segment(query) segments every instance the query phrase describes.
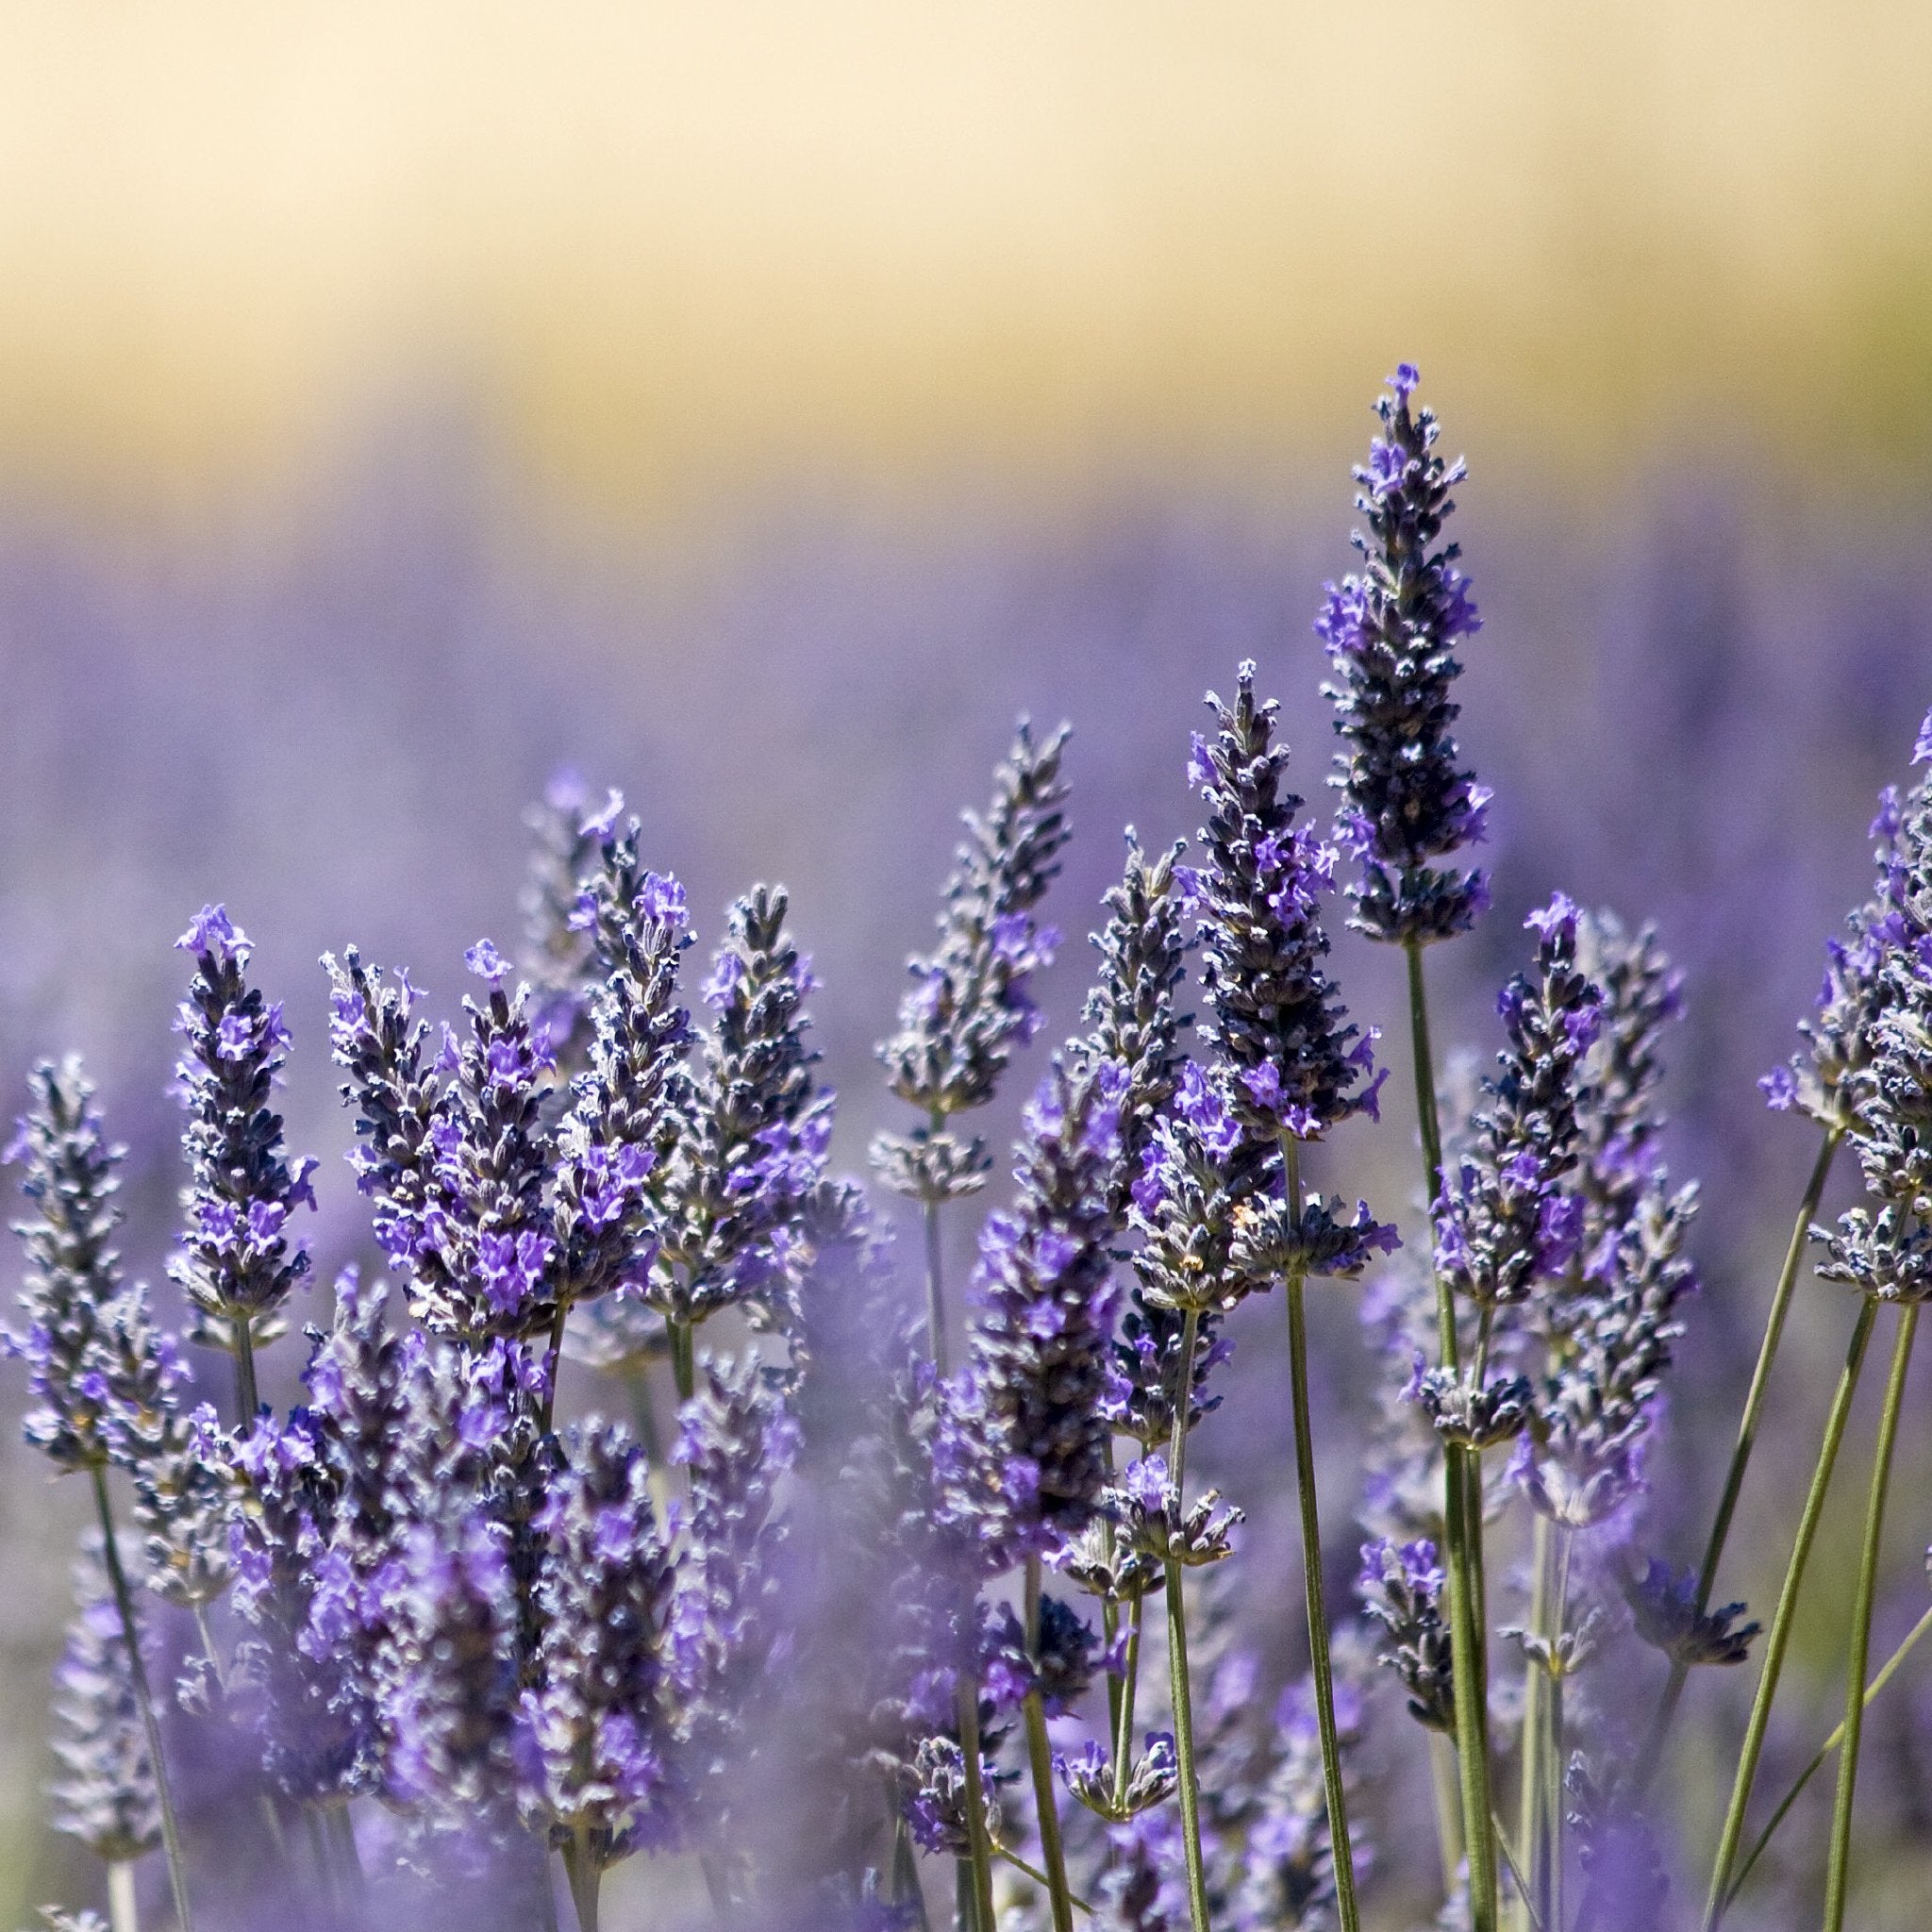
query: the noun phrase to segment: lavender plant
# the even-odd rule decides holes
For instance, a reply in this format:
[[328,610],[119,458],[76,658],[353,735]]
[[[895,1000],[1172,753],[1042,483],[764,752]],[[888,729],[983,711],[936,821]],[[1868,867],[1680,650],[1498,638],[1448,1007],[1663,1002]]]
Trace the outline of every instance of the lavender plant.
[[[726,910],[694,1021],[681,987],[691,909],[622,804],[560,782],[532,813],[524,973],[485,939],[452,1011],[349,947],[323,961],[367,1239],[313,1303],[300,1400],[263,1405],[253,1358],[315,1291],[291,1217],[315,1196],[275,1108],[291,1034],[249,975],[250,943],[218,905],[195,917],[182,1060],[189,1223],[170,1265],[192,1341],[236,1357],[236,1410],[225,1428],[159,1308],[119,1268],[117,1160],[76,1061],[37,1066],[21,1128],[26,1441],[92,1489],[95,1520],[54,1706],[56,1822],[95,1854],[115,1932],[135,1932],[138,1863],[164,1848],[180,1932],[223,1875],[196,1848],[238,1846],[233,1792],[262,1808],[263,1877],[238,1924],[311,1890],[318,1924],[600,1924],[626,1908],[611,1872],[648,1859],[651,1924],[680,1922],[687,1892],[745,1930],[1357,1932],[1418,1908],[1472,1932],[1607,1932],[1667,1922],[1671,1871],[1648,1796],[1696,1672],[1758,1665],[1703,1920],[1712,1932],[1835,1752],[1838,1788],[1821,1875],[1827,1932],[1855,1922],[1853,1828],[1869,1708],[1904,1672],[1932,1612],[1870,1671],[1917,1312],[1932,1283],[1932,775],[1880,802],[1875,885],[1838,941],[1799,1055],[1763,1088],[1821,1135],[1699,1565],[1669,1560],[1681,1513],[1649,1514],[1666,1400],[1699,1285],[1700,1192],[1665,1165],[1666,1060],[1688,991],[1657,935],[1555,894],[1527,920],[1532,955],[1502,990],[1488,1073],[1438,1082],[1422,955],[1479,920],[1491,883],[1469,860],[1489,803],[1455,741],[1457,651],[1479,623],[1447,524],[1460,477],[1401,364],[1358,486],[1360,571],[1329,590],[1321,622],[1341,751],[1334,841],[1288,789],[1279,713],[1246,663],[1187,763],[1205,812],[1194,851],[1128,849],[1095,937],[1095,982],[1028,1107],[948,1345],[940,1209],[994,1184],[971,1124],[1044,1022],[1032,982],[1057,945],[1038,913],[1065,849],[1063,737],[1021,733],[960,852],[939,926],[881,1058],[915,1124],[874,1143],[880,1179],[917,1206],[924,1264],[907,1268],[861,1184],[828,1177],[834,1111],[806,1018],[816,985],[782,888],[756,887]],[[1860,1305],[1769,1628],[1714,1594],[1805,1256]],[[1845,1717],[1746,1842],[1798,1604],[1870,1341],[1888,1304],[1899,1308],[1843,1641]],[[1350,1021],[1325,909],[1344,854],[1356,931],[1403,951],[1427,1218],[1408,1241],[1328,1177],[1380,1118],[1374,1028]],[[1358,1279],[1372,1410],[1357,1439],[1317,1442],[1307,1283]],[[1272,1388],[1285,1397],[1296,1468],[1294,1556],[1241,1449]],[[1317,1481],[1352,1487],[1361,1551],[1354,1606],[1331,1608]],[[1436,1798],[1440,1894],[1421,1901],[1404,1765],[1418,1736]],[[150,1661],[181,1654],[205,1686],[162,1731]],[[1288,1350],[1271,1361],[1245,1304],[1280,1286]],[[1863,1200],[1819,1224],[1838,1149],[1856,1158]],[[585,1364],[622,1371],[630,1423],[602,1416]],[[108,1482],[125,1482],[142,1555],[123,1559]],[[247,1774],[218,1788],[199,1760],[240,1749]],[[1340,1397],[1361,1374],[1324,1361]]]

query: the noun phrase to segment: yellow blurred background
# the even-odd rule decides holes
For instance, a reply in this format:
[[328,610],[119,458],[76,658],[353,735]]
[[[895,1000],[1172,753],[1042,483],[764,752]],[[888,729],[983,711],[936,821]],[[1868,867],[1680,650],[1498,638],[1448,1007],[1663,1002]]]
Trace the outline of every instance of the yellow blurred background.
[[1322,458],[1357,441],[1359,397],[1398,350],[1424,362],[1491,451],[1568,471],[1687,440],[1846,461],[1912,456],[1932,421],[1932,9],[1918,0],[1796,4],[1159,5],[1138,0],[812,0],[567,4],[48,0],[0,13],[0,476],[110,504],[179,505],[291,473],[354,425],[429,388],[463,398],[537,476],[626,516],[809,469],[884,486],[976,467],[1052,484],[1147,461],[1226,466],[1307,456],[1310,401],[1347,396],[1316,429]]

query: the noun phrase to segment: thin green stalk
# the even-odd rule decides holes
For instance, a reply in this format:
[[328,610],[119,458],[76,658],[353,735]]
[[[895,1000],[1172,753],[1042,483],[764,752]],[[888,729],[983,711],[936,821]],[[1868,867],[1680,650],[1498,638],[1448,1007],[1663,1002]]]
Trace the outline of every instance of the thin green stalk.
[[1795,1614],[1801,1585],[1855,1396],[1875,1315],[1875,1305],[1869,1297],[1863,1299],[1825,1425],[1824,1434],[1764,1651],[1757,1686],[1714,1865],[1703,1923],[1703,1932],[1717,1932],[1727,1905],[1730,1874],[1739,1850],[1747,1807]]
[[341,1893],[322,1816],[314,1806],[304,1804],[299,1807],[319,1890],[329,1919],[339,1922],[341,1917]]
[[958,1932],[978,1932],[978,1923],[974,1869],[970,1857],[956,1858],[956,1874],[955,1923]]
[[108,1861],[107,1868],[110,1932],[140,1932],[137,1892],[132,1859]]
[[236,1343],[235,1360],[239,1413],[238,1429],[243,1436],[253,1432],[259,1407],[251,1322],[244,1313],[232,1318],[232,1329]]
[[1863,1690],[1869,1657],[1870,1634],[1886,1503],[1898,1425],[1919,1312],[1918,1303],[1907,1303],[1901,1311],[1883,1407],[1868,1499],[1862,1549],[1854,1607],[1847,1671],[1847,1700],[1827,1872],[1824,1932],[1841,1932],[1845,1913],[1854,1798],[1864,1708]]
[[1459,1881],[1463,1852],[1459,1790],[1455,1746],[1451,1739],[1432,1729],[1427,1736],[1443,1894],[1452,1894]]
[[[1538,1860],[1544,1826],[1544,1808],[1549,1788],[1542,1762],[1549,1737],[1545,1726],[1548,1681],[1541,1665],[1532,1657],[1525,1671],[1521,1734],[1521,1766],[1517,1840],[1529,1865],[1531,1887],[1518,1888],[1525,1923],[1534,1902],[1540,1900]],[[1533,1523],[1532,1593],[1527,1628],[1539,1638],[1549,1638],[1549,1602],[1554,1584],[1554,1551],[1550,1520],[1538,1510]]]
[[588,1827],[580,1824],[574,1830],[572,1840],[562,1848],[562,1860],[580,1932],[598,1932],[599,1911],[600,1870],[591,1844]]
[[546,1356],[544,1386],[541,1407],[541,1428],[546,1435],[551,1429],[554,1416],[556,1393],[569,1305],[564,1296],[559,1294],[556,1313],[553,1321]]
[[[992,1848],[995,1856],[1020,1872],[1043,1890],[1050,1889],[1050,1882],[1045,1874],[1002,1843],[995,1843]],[[1070,1902],[1074,1909],[1091,1916],[1093,1910],[1092,1904],[1076,1894],[1069,1893]]]
[[[1550,1675],[1547,1718],[1549,1738],[1542,1766],[1546,1788],[1543,1808],[1543,1828],[1547,1840],[1541,1853],[1542,1889],[1538,1897],[1538,1911],[1544,1924],[1559,1928],[1565,1924],[1565,1869],[1563,1776],[1566,1753],[1565,1720],[1565,1668],[1559,1663]],[[1559,1545],[1552,1633],[1553,1643],[1561,1641],[1567,1623],[1573,1531],[1565,1525],[1558,1530]]]
[[1520,1866],[1510,1847],[1500,1817],[1492,1812],[1491,1823],[1496,1845],[1520,1899],[1524,1905],[1533,1932],[1544,1932],[1543,1923],[1529,1896],[1529,1890]]
[[[1727,1892],[1726,1905],[1734,1901],[1758,1859],[1809,1782],[1844,1740],[1844,1725],[1842,1720],[1819,1748],[1773,1813],[1770,1820],[1742,1860]],[[1896,1674],[1924,1636],[1932,1629],[1932,1608],[1928,1608],[1865,1688],[1863,1705],[1868,1707]]]
[[[1041,1696],[1036,1688],[1023,1700],[1023,1711],[1041,1851],[1055,1932],[1072,1932],[1072,1909],[1049,1742]],[[1037,1662],[1040,1632],[1041,1559],[1032,1556],[1024,1566],[1024,1599],[1025,1642],[1029,1657]]]
[[[1482,1641],[1481,1505],[1479,1491],[1472,1507],[1470,1467],[1473,1457],[1460,1444],[1445,1444],[1445,1537],[1459,1776],[1473,1932],[1497,1932],[1499,1907],[1488,1731],[1486,1655]],[[1406,942],[1413,1074],[1424,1157],[1426,1208],[1431,1218],[1441,1189],[1441,1136],[1421,943],[1413,939]],[[1453,1291],[1439,1271],[1434,1272],[1441,1365],[1454,1374],[1460,1365]]]
[[332,1838],[338,1852],[340,1867],[352,1892],[358,1895],[364,1889],[366,1878],[349,1807],[346,1803],[331,1807],[326,1815]]
[[[1185,1854],[1192,1932],[1209,1932],[1194,1754],[1182,1564],[1171,1558],[1165,1564],[1170,1683],[1174,1726]],[[1184,1502],[1185,1459],[1198,1333],[1199,1312],[1191,1308],[1185,1313],[1178,1375],[1174,1393],[1174,1413],[1169,1469],[1176,1498]]]
[[894,1904],[912,1904],[921,1932],[930,1932],[930,1922],[909,1829],[902,1808],[889,1785],[888,1799],[892,1824],[891,1897]]
[[163,1841],[179,1932],[192,1932],[192,1919],[185,1877],[185,1861],[162,1751],[161,1739],[142,1654],[131,1593],[119,1554],[104,1469],[96,1464],[91,1472],[104,1544],[104,1557],[116,1604],[128,1656],[131,1677],[154,1774]]
[[[1842,1135],[1836,1128],[1826,1130],[1790,1233],[1740,1423],[1724,1486],[1701,1564],[1694,1602],[1695,1615],[1707,1613],[1766,1401],[1770,1377],[1813,1224]],[[1688,1679],[1690,1664],[1674,1659],[1657,1707],[1633,1769],[1633,1793],[1641,1799],[1662,1763],[1663,1746]]]
[[1144,1595],[1139,1592],[1129,1599],[1127,1640],[1114,1734],[1114,1803],[1116,1810],[1124,1810],[1132,1760],[1135,1714],[1143,1624]]
[[971,1676],[960,1678],[958,1696],[958,1713],[965,1780],[972,1890],[977,1932],[994,1932],[995,1923],[992,1904],[990,1837],[987,1829],[980,1765],[980,1740],[977,1705],[978,1686]]
[[[1307,1615],[1338,1912],[1342,1932],[1359,1932],[1354,1862],[1335,1711],[1309,1402],[1307,1335],[1303,1273],[1291,1271],[1284,1283],[1289,1321],[1292,1424],[1300,1508]],[[1299,1224],[1303,1202],[1296,1141],[1284,1133],[1281,1145],[1291,1217]]]
[[942,1287],[942,1258],[938,1201],[926,1200],[924,1220],[927,1308],[927,1344],[936,1373],[942,1377],[948,1373],[948,1365]]
[[676,1391],[680,1402],[690,1401],[694,1391],[695,1382],[694,1351],[694,1328],[692,1323],[673,1318],[667,1323],[670,1346],[670,1356]]
[[533,1838],[530,1841],[537,1859],[535,1880],[541,1932],[559,1932],[550,1858],[547,1846],[541,1838]]

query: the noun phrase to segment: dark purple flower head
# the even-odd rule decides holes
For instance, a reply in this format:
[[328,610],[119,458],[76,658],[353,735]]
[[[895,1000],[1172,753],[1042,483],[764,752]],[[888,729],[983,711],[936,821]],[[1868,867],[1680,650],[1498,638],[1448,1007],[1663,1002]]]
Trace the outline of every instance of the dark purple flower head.
[[786,1310],[793,1291],[799,1216],[822,1177],[831,1125],[832,1096],[817,1091],[812,1070],[819,1057],[807,1041],[807,970],[785,926],[790,901],[782,889],[759,887],[732,906],[719,960],[733,962],[712,977],[717,1016],[694,1074],[678,1087],[651,1188],[661,1208],[655,1252],[640,1291],[647,1304],[671,1320],[692,1324],[725,1307],[751,1306],[766,1319]]
[[285,1224],[291,1207],[313,1198],[308,1181],[312,1162],[290,1163],[283,1150],[281,1119],[269,1105],[289,1044],[278,1012],[242,976],[249,947],[217,908],[203,912],[180,943],[194,954],[196,970],[176,1027],[188,1042],[175,1071],[189,1118],[183,1138],[191,1176],[182,1197],[187,1222],[181,1247],[168,1267],[195,1307],[190,1339],[225,1350],[236,1349],[238,1326],[246,1323],[257,1341],[279,1332],[279,1310],[309,1264],[307,1249],[290,1238]]
[[1364,1545],[1357,1591],[1366,1614],[1382,1627],[1385,1645],[1378,1659],[1395,1672],[1407,1692],[1409,1713],[1427,1728],[1453,1736],[1455,1722],[1451,1648],[1445,1597],[1446,1580],[1434,1542],[1421,1539],[1401,1545],[1385,1540]]
[[1524,1300],[1537,1283],[1560,1274],[1576,1252],[1582,1227],[1580,1212],[1567,1204],[1565,1181],[1577,1162],[1579,1102],[1586,1091],[1585,1060],[1598,1029],[1602,994],[1578,965],[1576,908],[1561,896],[1527,922],[1540,935],[1535,974],[1515,978],[1498,1002],[1507,1039],[1495,1074],[1484,1082],[1484,1103],[1473,1119],[1471,1151],[1446,1174],[1435,1214],[1438,1266],[1457,1293],[1491,1307]]
[[1200,752],[1206,776],[1198,782],[1210,814],[1201,837],[1208,858],[1199,908],[1204,990],[1213,1015],[1207,1033],[1238,1078],[1225,1096],[1244,1129],[1271,1143],[1285,1131],[1299,1139],[1318,1137],[1370,1103],[1365,1055],[1322,965],[1329,945],[1320,916],[1321,898],[1332,886],[1333,855],[1293,819],[1302,801],[1281,788],[1287,753],[1271,743],[1276,708],[1255,698],[1253,664],[1242,664],[1233,705],[1210,696],[1221,728]]
[[954,1135],[946,1121],[989,1104],[1013,1051],[1034,1038],[1041,1022],[1027,979],[1052,959],[1058,936],[1034,917],[1055,874],[1069,833],[1063,812],[1068,789],[1059,774],[1066,729],[1037,744],[1024,719],[1008,759],[994,773],[994,796],[987,815],[965,814],[967,832],[946,890],[937,951],[909,961],[913,985],[901,1003],[898,1031],[878,1049],[892,1091],[925,1117],[909,1134],[879,1136],[872,1158],[890,1187],[917,1198],[940,1200],[976,1190],[989,1163],[982,1142]]
[[1410,411],[1417,373],[1404,362],[1376,406],[1383,426],[1366,468],[1357,470],[1357,507],[1369,526],[1352,539],[1364,562],[1361,573],[1326,587],[1326,603],[1316,624],[1336,676],[1324,690],[1336,708],[1336,727],[1346,746],[1336,766],[1345,840],[1363,868],[1352,890],[1357,927],[1378,940],[1428,943],[1468,928],[1488,902],[1485,875],[1437,864],[1482,840],[1489,792],[1460,768],[1453,728],[1458,708],[1448,693],[1460,669],[1453,647],[1481,626],[1456,543],[1438,544],[1465,469],[1436,455],[1437,423],[1429,410]]
[[1105,1477],[1108,1425],[1102,1411],[1114,1308],[1109,1246],[1114,1225],[1104,1195],[1117,1158],[1116,1136],[1093,1133],[1095,1114],[1108,1111],[1100,1069],[1058,1060],[1028,1113],[1016,1165],[1016,1211],[989,1219],[974,1284],[976,1306],[963,1374],[947,1392],[940,1454],[948,1473],[945,1510],[974,1538],[990,1574],[1024,1555],[1043,1554],[1079,1532],[1093,1512]]

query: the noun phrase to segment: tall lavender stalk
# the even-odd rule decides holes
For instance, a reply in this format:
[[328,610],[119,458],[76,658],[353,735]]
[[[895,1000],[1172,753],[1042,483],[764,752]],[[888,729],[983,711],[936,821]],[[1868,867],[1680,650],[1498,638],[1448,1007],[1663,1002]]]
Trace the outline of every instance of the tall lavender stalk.
[[[1826,1108],[1858,1148],[1868,1190],[1882,1205],[1876,1217],[1860,1208],[1844,1217],[1831,1244],[1827,1274],[1860,1288],[1862,1298],[1781,1587],[1714,1862],[1704,1917],[1704,1932],[1715,1932],[1728,1907],[1745,1817],[1806,1572],[1881,1298],[1916,1302],[1927,1241],[1910,1163],[1894,1182],[1885,1164],[1909,1144],[1914,1107],[1910,1029],[1923,1005],[1921,947],[1926,933],[1928,834],[1932,834],[1932,773],[1902,803],[1889,789],[1872,830],[1876,841],[1877,887],[1873,901],[1852,919],[1852,943],[1834,951],[1818,1014],[1807,1029],[1809,1077],[1772,1075],[1767,1087],[1774,1105],[1796,1100],[1811,1111]],[[1879,1070],[1889,1028],[1894,1056],[1902,1033],[1907,1058],[1882,1078]],[[1932,730],[1921,729],[1912,762],[1932,761]]]
[[1242,665],[1233,704],[1210,698],[1220,726],[1213,740],[1195,738],[1190,772],[1208,808],[1198,914],[1203,930],[1203,987],[1213,1014],[1210,1036],[1231,1075],[1226,1089],[1242,1133],[1272,1155],[1273,1228],[1253,1245],[1255,1264],[1283,1281],[1290,1336],[1291,1389],[1315,1713],[1320,1733],[1340,1919],[1344,1932],[1357,1932],[1358,1914],[1330,1663],[1308,1393],[1304,1284],[1308,1274],[1357,1273],[1373,1248],[1393,1246],[1393,1229],[1365,1227],[1365,1209],[1338,1252],[1331,1252],[1338,1228],[1330,1204],[1304,1199],[1299,1151],[1355,1112],[1375,1113],[1381,1076],[1372,1077],[1372,1038],[1357,1039],[1322,966],[1329,944],[1319,916],[1321,893],[1332,888],[1335,854],[1294,820],[1302,801],[1281,786],[1287,752],[1272,743],[1274,707],[1256,701],[1253,665]]
[[[1405,950],[1414,1086],[1423,1145],[1424,1199],[1433,1205],[1441,1188],[1441,1139],[1423,966],[1424,946],[1467,929],[1489,903],[1487,874],[1441,864],[1482,839],[1489,793],[1462,768],[1452,728],[1459,708],[1449,694],[1460,668],[1453,648],[1481,626],[1456,543],[1438,544],[1465,468],[1436,454],[1439,427],[1429,409],[1410,410],[1419,372],[1405,361],[1375,406],[1383,429],[1355,477],[1367,530],[1353,537],[1364,569],[1331,586],[1318,625],[1335,677],[1326,689],[1346,750],[1338,756],[1339,832],[1361,869],[1350,891],[1357,930]],[[1464,1445],[1450,1443],[1444,1456],[1450,1616],[1457,1657],[1458,1767],[1474,1932],[1495,1932],[1498,1879],[1491,1834],[1486,1674],[1479,1625],[1481,1509],[1475,1461]],[[1445,1282],[1437,1285],[1439,1368],[1457,1374],[1460,1351],[1454,1301]]]
[[1059,866],[1059,855],[1070,834],[1062,809],[1068,791],[1059,768],[1068,733],[1065,726],[1040,744],[1022,719],[1008,758],[995,770],[993,800],[985,817],[970,812],[939,921],[940,944],[934,953],[909,961],[913,983],[901,1003],[898,1031],[879,1048],[892,1091],[926,1116],[911,1132],[877,1136],[871,1157],[887,1186],[922,1203],[925,1241],[928,1354],[942,1375],[948,1367],[939,1214],[941,1205],[980,1189],[991,1161],[983,1141],[953,1131],[953,1119],[989,1104],[1014,1049],[1032,1041],[1041,1022],[1028,978],[1053,959],[1059,935],[1033,917]]
[[32,1102],[5,1158],[25,1164],[23,1191],[34,1211],[15,1227],[25,1246],[26,1269],[20,1298],[28,1331],[8,1339],[8,1350],[27,1359],[31,1392],[40,1405],[26,1418],[25,1435],[60,1471],[84,1473],[90,1479],[99,1525],[103,1566],[120,1624],[123,1652],[144,1737],[180,1932],[192,1932],[183,1854],[133,1597],[119,1548],[106,1477],[109,1460],[133,1464],[140,1482],[156,1433],[172,1428],[180,1366],[149,1324],[144,1290],[121,1284],[119,1257],[110,1244],[121,1217],[113,1199],[123,1150],[110,1145],[77,1058],[58,1065],[43,1062],[31,1076]]
[[270,1004],[243,977],[253,944],[218,904],[199,912],[175,944],[193,958],[196,969],[177,1025],[189,1044],[176,1068],[189,1120],[183,1138],[192,1174],[182,1197],[188,1219],[180,1250],[169,1267],[196,1309],[190,1339],[234,1354],[241,1425],[248,1428],[258,1408],[254,1356],[256,1347],[282,1331],[280,1309],[310,1261],[305,1245],[293,1240],[287,1224],[295,1206],[315,1204],[309,1178],[317,1163],[310,1158],[291,1163],[284,1155],[281,1121],[269,1103],[290,1044],[280,1002]]

